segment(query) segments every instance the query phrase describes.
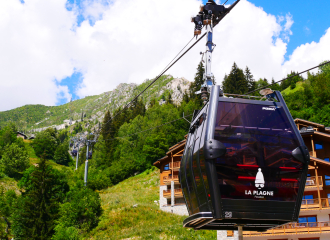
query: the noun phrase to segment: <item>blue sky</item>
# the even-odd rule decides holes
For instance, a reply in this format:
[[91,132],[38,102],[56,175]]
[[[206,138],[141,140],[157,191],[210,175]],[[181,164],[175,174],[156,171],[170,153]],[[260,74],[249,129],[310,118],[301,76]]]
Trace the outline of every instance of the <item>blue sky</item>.
[[[330,5],[330,0],[319,0],[315,1],[309,0],[263,0],[248,0],[253,4],[258,7],[262,7],[264,11],[275,16],[284,16],[289,13],[291,14],[293,19],[294,23],[291,28],[293,35],[290,36],[290,40],[288,44],[286,59],[290,56],[295,49],[302,44],[309,43],[313,41],[317,42],[324,35],[326,30],[330,27],[330,19],[329,15]],[[226,4],[231,4],[235,1],[229,0]],[[207,0],[202,1],[206,4]]]

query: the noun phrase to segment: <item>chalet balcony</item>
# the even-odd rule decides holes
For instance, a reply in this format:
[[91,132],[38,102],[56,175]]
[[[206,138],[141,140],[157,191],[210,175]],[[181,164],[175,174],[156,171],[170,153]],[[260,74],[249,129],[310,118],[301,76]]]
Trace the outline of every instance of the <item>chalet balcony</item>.
[[163,179],[163,183],[166,185],[170,185],[172,180],[173,182],[174,181],[175,184],[179,184],[179,179],[178,175],[173,175],[173,179],[172,178],[172,176],[164,176]]
[[[318,190],[317,185],[316,177],[308,177],[306,181],[305,190],[306,191],[316,191]],[[319,190],[323,190],[323,181],[322,176],[320,176],[318,177],[319,185]]]
[[301,209],[301,211],[308,210],[317,210],[327,208],[329,208],[330,204],[330,198],[323,198],[321,199],[306,199],[302,200]]
[[180,166],[180,163],[182,162],[174,162],[172,163],[174,164],[170,163],[170,169],[177,170],[179,170]]
[[259,233],[261,232],[254,232],[244,231],[243,236],[244,234],[244,238],[249,238],[254,239],[254,237],[263,236],[274,236],[288,234],[292,235],[301,234],[306,234],[327,233],[325,232],[330,233],[330,222],[316,222],[314,223],[291,223],[271,229],[265,232]]
[[[175,198],[179,198],[183,197],[182,190],[181,188],[177,189],[174,189],[174,196]],[[171,198],[171,189],[167,190],[163,190],[163,197],[166,198]]]

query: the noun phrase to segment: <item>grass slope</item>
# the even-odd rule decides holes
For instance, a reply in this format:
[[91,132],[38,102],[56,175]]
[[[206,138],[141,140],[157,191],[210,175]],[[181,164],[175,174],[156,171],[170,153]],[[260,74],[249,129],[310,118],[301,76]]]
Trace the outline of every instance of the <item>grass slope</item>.
[[297,86],[293,89],[292,90],[290,86],[281,92],[283,96],[284,95],[288,95],[300,90],[302,90],[305,88],[302,86],[303,82],[297,82],[296,85]]
[[[104,210],[99,225],[92,231],[87,239],[154,239],[216,239],[216,231],[195,231],[191,229],[182,228],[182,223],[185,217],[161,211],[158,206],[154,201],[159,199],[159,170],[152,170],[148,170],[136,176],[130,178],[106,190],[99,192],[102,200],[102,206]],[[133,207],[136,203],[138,207]]]

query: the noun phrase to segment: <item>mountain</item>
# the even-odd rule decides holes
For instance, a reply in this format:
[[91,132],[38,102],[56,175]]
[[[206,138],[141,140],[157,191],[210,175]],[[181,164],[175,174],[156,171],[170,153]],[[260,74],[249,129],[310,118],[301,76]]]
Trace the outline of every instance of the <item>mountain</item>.
[[[71,124],[81,120],[82,117],[95,124],[102,120],[107,109],[111,112],[127,103],[135,96],[142,91],[145,87],[149,85],[152,80],[145,80],[142,84],[138,85],[133,83],[129,84],[123,83],[117,86],[113,91],[109,91],[98,95],[90,96],[77,100],[72,101],[66,104],[58,106],[30,105],[26,105],[18,108],[6,111],[0,112],[0,127],[10,122],[14,122],[19,130],[28,132],[41,131],[51,126],[62,129],[69,125],[72,118]],[[163,76],[142,95],[143,101],[147,106],[151,99],[164,100],[171,92],[172,99],[175,104],[179,104],[181,103],[184,92],[189,89],[190,82],[184,78],[174,78],[170,75]]]

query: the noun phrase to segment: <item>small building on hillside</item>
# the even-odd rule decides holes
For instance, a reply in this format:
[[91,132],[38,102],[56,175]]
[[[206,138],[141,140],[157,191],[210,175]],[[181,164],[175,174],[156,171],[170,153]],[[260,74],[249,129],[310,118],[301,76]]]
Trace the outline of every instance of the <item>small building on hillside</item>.
[[184,140],[171,147],[164,157],[156,161],[153,165],[160,169],[160,197],[159,204],[161,210],[181,215],[188,215],[188,213],[183,196],[180,183],[179,182],[179,174],[178,176],[182,156],[185,146],[186,140]]
[[28,139],[27,135],[24,134],[24,133],[17,131],[17,135],[18,139],[19,137],[24,139]]

